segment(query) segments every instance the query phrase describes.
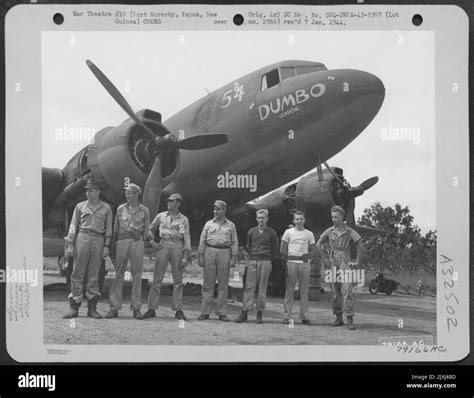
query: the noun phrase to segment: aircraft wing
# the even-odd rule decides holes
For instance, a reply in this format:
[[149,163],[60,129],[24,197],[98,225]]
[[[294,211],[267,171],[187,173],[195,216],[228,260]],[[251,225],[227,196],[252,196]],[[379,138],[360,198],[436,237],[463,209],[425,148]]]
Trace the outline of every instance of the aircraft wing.
[[376,235],[381,235],[381,236],[385,235],[388,231],[383,230],[372,227],[363,226],[363,225],[358,224],[353,228],[364,238],[365,238]]

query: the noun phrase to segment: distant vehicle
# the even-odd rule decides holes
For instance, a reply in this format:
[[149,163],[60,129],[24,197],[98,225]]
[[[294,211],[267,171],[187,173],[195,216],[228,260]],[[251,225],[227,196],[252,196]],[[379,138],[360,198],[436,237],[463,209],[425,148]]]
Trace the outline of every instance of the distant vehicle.
[[377,272],[375,278],[369,284],[369,290],[371,294],[377,294],[378,292],[385,293],[390,296],[398,287],[400,283],[392,279],[385,278],[383,273]]

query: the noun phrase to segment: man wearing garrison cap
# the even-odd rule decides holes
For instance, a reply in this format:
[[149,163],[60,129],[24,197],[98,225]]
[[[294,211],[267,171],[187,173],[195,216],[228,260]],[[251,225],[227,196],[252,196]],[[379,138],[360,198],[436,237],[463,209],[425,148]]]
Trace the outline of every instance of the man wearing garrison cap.
[[[171,269],[173,281],[173,291],[171,308],[175,311],[175,317],[179,320],[186,320],[183,310],[183,273],[188,261],[191,250],[190,230],[188,218],[178,210],[183,199],[179,193],[173,193],[167,200],[167,206],[168,210],[157,215],[150,225],[149,230],[149,237],[153,246],[159,250],[156,255],[152,286],[151,286],[148,299],[148,309],[144,316],[146,318],[151,318],[156,317],[156,310],[158,309],[162,282],[164,278],[168,263],[171,263]],[[159,244],[154,242],[155,230],[159,231],[160,240]]]
[[106,318],[113,318],[118,316],[118,312],[122,306],[122,296],[124,276],[127,266],[130,259],[132,280],[131,304],[130,308],[133,313],[133,317],[137,319],[144,319],[140,311],[141,305],[141,284],[144,255],[144,242],[147,235],[149,224],[149,212],[148,208],[139,202],[139,196],[142,192],[141,188],[133,183],[129,183],[125,188],[125,195],[127,199],[127,203],[120,205],[117,209],[114,227],[114,234],[116,241],[116,258],[115,265],[116,275],[111,287],[109,296],[110,302],[110,311],[107,313]]
[[66,244],[66,257],[74,257],[71,278],[71,292],[69,296],[70,308],[63,318],[77,318],[84,292],[88,302],[88,309],[87,316],[96,319],[103,317],[97,311],[97,302],[100,295],[99,286],[99,272],[102,261],[109,256],[109,247],[112,234],[112,211],[110,206],[99,199],[101,187],[93,178],[89,178],[85,186],[87,200],[79,203],[75,207],[71,220],[68,234],[65,238]]
[[206,223],[201,234],[198,252],[199,265],[204,268],[204,272],[202,292],[202,305],[201,314],[197,320],[204,320],[209,319],[213,298],[215,282],[217,278],[218,285],[217,308],[216,313],[221,321],[228,322],[227,311],[227,296],[230,268],[235,266],[238,253],[238,240],[235,224],[225,218],[226,208],[226,202],[217,199],[214,204],[214,218]]

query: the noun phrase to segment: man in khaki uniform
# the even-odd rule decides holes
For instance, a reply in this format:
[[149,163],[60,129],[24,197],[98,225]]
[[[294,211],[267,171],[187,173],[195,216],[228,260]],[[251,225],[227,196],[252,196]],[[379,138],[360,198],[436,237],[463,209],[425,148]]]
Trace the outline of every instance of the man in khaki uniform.
[[[156,256],[152,285],[150,289],[148,300],[148,309],[144,316],[146,318],[156,317],[156,310],[158,309],[162,282],[169,262],[171,263],[171,269],[173,280],[172,310],[176,311],[174,316],[179,320],[186,320],[183,310],[183,273],[188,261],[191,250],[189,219],[178,210],[183,199],[180,194],[174,193],[168,198],[167,203],[168,211],[164,212],[158,214],[150,225],[149,230],[149,237],[153,246],[158,250]],[[155,231],[158,229],[161,240],[159,244],[154,242]]]
[[[355,267],[359,266],[363,250],[363,245],[361,237],[355,230],[345,225],[343,219],[346,212],[339,206],[333,206],[331,209],[331,216],[334,226],[324,231],[320,237],[316,245],[323,259],[330,266],[333,275],[349,270]],[[352,291],[352,281],[335,282],[335,281],[330,285],[333,292],[333,299],[332,303],[333,313],[337,316],[332,326],[340,326],[344,325],[342,314],[345,313],[347,318],[348,328],[351,330],[357,329],[353,323],[354,309],[354,301]],[[352,240],[357,246],[357,257],[355,262],[351,261],[350,256],[350,243]],[[323,247],[324,242],[328,244],[330,249],[329,259],[325,259],[326,256]]]
[[85,295],[88,301],[88,310],[87,315],[92,318],[98,319],[102,317],[97,311],[97,302],[100,295],[98,280],[100,267],[103,260],[109,256],[109,248],[112,235],[112,211],[109,205],[100,200],[100,185],[90,178],[85,185],[87,200],[76,205],[72,217],[68,234],[65,238],[66,246],[66,257],[74,257],[71,279],[71,292],[69,296],[70,308],[63,318],[73,318],[78,316],[78,311],[83,297],[84,283],[85,277]]
[[118,316],[118,312],[122,306],[122,298],[124,275],[128,262],[130,258],[132,281],[131,304],[130,308],[135,319],[144,319],[140,311],[141,305],[141,284],[144,255],[144,242],[147,236],[149,224],[149,212],[148,208],[139,202],[139,196],[142,192],[141,188],[136,184],[130,183],[125,189],[125,194],[127,199],[127,203],[120,205],[117,209],[114,227],[114,231],[116,242],[116,256],[115,265],[116,275],[111,287],[109,296],[110,302],[110,311],[106,314],[105,318],[114,318]]
[[204,320],[209,319],[213,300],[215,283],[217,278],[218,286],[217,309],[216,313],[221,321],[228,322],[227,311],[227,299],[230,268],[235,266],[238,253],[238,240],[235,224],[225,218],[226,208],[226,202],[217,199],[214,204],[214,218],[206,223],[201,233],[198,253],[199,265],[204,268],[204,272],[202,292],[202,305],[201,314],[197,320]]

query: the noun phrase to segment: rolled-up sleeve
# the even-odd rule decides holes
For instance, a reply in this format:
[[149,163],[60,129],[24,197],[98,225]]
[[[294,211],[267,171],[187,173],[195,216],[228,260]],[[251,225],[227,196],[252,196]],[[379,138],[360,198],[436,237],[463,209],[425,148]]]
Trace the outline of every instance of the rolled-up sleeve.
[[110,240],[113,234],[113,216],[112,211],[110,206],[108,206],[106,214],[105,236],[106,241],[107,239]]
[[351,230],[351,239],[352,239],[354,243],[356,243],[361,239],[362,239],[360,235],[357,231],[353,230]]
[[184,239],[184,249],[187,251],[191,251],[191,246],[190,229],[189,222],[187,218],[186,218],[183,223],[184,229],[183,235]]
[[329,233],[329,229],[323,232],[316,243],[317,246],[319,246],[325,242],[328,238]]
[[80,219],[80,213],[79,204],[77,204],[74,209],[74,211],[71,220],[69,229],[68,234],[65,238],[66,242],[74,243],[78,227],[79,227]]
[[199,248],[198,249],[198,254],[203,254],[205,249],[206,244],[207,232],[208,223],[207,222],[204,226],[200,236]]
[[231,226],[231,252],[232,256],[237,256],[239,252],[238,239],[237,233],[236,229],[235,224],[232,223]]
[[152,239],[150,240],[154,240],[155,236],[155,232],[159,226],[160,222],[160,214],[158,214],[151,223],[148,228],[148,237]]

